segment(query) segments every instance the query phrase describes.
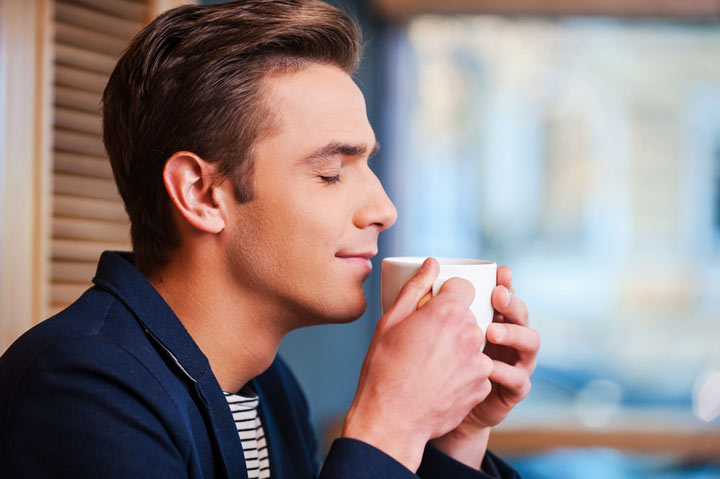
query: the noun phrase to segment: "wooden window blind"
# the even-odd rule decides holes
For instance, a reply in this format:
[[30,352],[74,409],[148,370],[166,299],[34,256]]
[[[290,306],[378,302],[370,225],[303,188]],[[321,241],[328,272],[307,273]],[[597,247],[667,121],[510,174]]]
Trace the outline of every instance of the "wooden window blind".
[[91,285],[99,255],[104,250],[130,250],[129,223],[114,182],[101,137],[101,95],[110,73],[123,50],[149,16],[148,1],[118,0],[59,0],[54,3],[53,27],[54,73],[52,206],[51,276],[49,313],[53,314],[71,303]]

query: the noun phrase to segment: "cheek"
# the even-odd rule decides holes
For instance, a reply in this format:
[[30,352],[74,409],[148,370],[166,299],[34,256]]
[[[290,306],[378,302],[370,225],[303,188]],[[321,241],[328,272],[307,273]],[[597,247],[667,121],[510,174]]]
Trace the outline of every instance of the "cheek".
[[312,196],[307,195],[294,198],[292,202],[284,205],[283,217],[287,233],[291,236],[287,242],[303,245],[309,251],[326,252],[330,248],[333,256],[336,249],[341,246],[343,235],[350,220],[338,198],[330,195],[318,195]]
[[352,225],[352,205],[348,204],[355,197],[352,193],[350,184],[323,185],[304,177],[285,177],[279,178],[275,175],[272,184],[258,185],[257,191],[262,191],[266,194],[257,197],[259,208],[256,215],[257,224],[248,226],[258,228],[266,244],[259,247],[272,248],[281,258],[280,263],[293,264],[307,273],[318,267],[318,263],[325,264],[333,259],[336,252],[341,248],[354,247],[349,230]]

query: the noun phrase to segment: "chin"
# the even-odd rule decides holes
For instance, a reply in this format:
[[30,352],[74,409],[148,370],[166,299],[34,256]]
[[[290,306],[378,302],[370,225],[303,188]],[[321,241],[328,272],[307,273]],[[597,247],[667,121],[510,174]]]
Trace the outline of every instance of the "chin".
[[346,314],[342,315],[338,318],[337,322],[342,323],[347,323],[352,322],[358,319],[363,315],[367,308],[367,303],[363,299],[362,305],[359,305],[358,307],[348,311]]
[[332,303],[316,304],[295,304],[289,308],[293,313],[290,314],[296,318],[292,321],[296,328],[326,324],[341,324],[353,322],[361,317],[367,308],[367,302],[363,293],[359,297],[345,298],[336,298],[336,301]]
[[316,324],[341,324],[353,322],[360,318],[367,309],[367,302],[363,293],[360,298],[349,298],[345,301],[341,303],[339,302],[333,305],[328,305],[327,309],[315,317]]

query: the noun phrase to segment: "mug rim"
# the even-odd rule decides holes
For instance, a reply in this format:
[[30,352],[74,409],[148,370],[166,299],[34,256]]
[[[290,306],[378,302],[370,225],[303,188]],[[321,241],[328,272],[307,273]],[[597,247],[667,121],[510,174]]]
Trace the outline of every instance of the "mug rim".
[[[487,265],[493,265],[496,263],[491,260],[487,260],[468,258],[438,257],[434,257],[441,266],[464,266]],[[403,265],[414,265],[419,266],[429,257],[413,256],[397,256],[395,257],[387,257],[382,259],[383,263],[387,262],[389,263]]]

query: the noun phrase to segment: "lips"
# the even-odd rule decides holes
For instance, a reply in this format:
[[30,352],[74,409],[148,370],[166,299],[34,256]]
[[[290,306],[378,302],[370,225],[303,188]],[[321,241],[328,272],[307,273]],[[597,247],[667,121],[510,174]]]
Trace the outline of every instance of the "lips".
[[336,257],[342,260],[347,264],[361,269],[367,272],[372,271],[372,264],[370,259],[378,253],[375,251],[371,251],[369,252],[341,252],[336,254]]
[[357,258],[370,259],[376,255],[378,251],[370,251],[372,252],[350,253],[342,252],[336,253],[336,257],[341,258]]

